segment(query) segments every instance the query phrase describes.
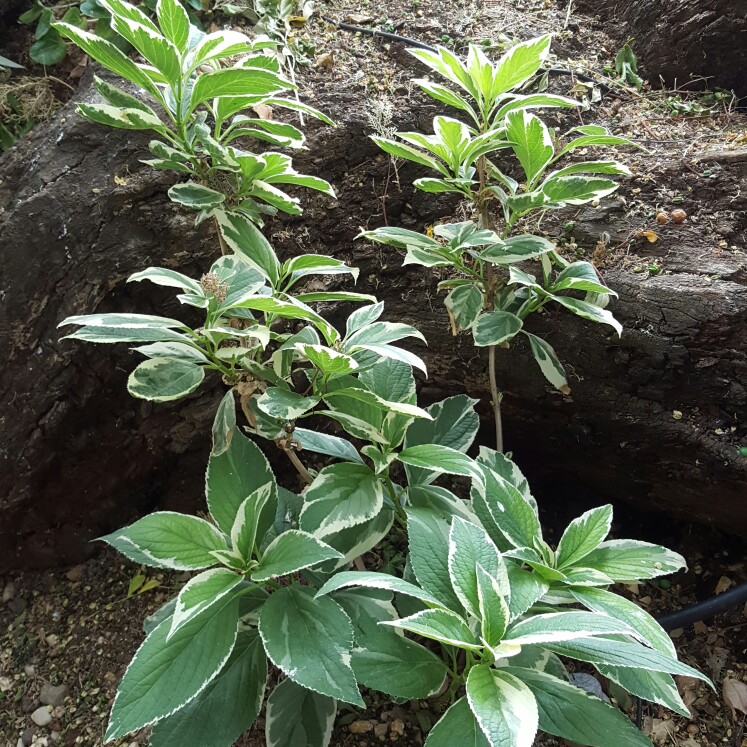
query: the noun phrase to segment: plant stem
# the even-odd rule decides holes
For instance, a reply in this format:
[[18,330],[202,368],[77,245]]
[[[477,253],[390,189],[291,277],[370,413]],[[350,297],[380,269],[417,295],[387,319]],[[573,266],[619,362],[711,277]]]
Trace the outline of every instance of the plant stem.
[[491,397],[491,402],[494,416],[496,437],[496,450],[501,453],[504,451],[502,418],[501,405],[502,395],[499,391],[497,385],[495,364],[496,346],[492,345],[488,350],[489,374]]
[[308,484],[310,484],[314,481],[312,476],[303,464],[295,452],[292,447],[290,448],[283,448],[283,450],[304,481]]
[[[494,417],[496,437],[496,448],[497,452],[503,452],[503,431],[501,407],[502,396],[498,389],[496,374],[496,345],[489,345],[488,350],[489,384],[490,384],[491,402]],[[485,191],[487,182],[485,164],[485,156],[480,156],[477,164],[480,186],[480,191],[477,203],[478,215],[478,226],[482,229],[492,229],[488,201],[485,196]],[[486,271],[486,308],[490,311],[494,310],[495,304],[495,283],[493,265],[488,261]]]

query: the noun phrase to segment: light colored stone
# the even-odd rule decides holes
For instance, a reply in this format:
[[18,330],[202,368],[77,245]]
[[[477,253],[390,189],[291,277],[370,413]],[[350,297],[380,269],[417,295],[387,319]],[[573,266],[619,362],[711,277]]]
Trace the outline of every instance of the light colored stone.
[[55,686],[49,683],[44,683],[41,689],[40,702],[44,705],[50,705],[54,707],[61,706],[69,693],[69,688],[65,685],[61,685]]
[[350,733],[355,734],[362,734],[367,733],[373,730],[373,725],[370,721],[366,720],[357,720],[348,725],[348,729]]
[[15,587],[12,581],[8,581],[3,590],[2,597],[2,603],[7,603],[13,599],[15,595]]
[[31,715],[31,720],[38,726],[42,727],[46,726],[50,724],[52,720],[52,716],[49,710],[45,707],[40,707],[34,711]]
[[27,677],[33,677],[35,674],[35,668],[33,664],[27,664],[23,666],[24,672]]
[[77,565],[72,568],[65,574],[67,579],[73,582],[79,581],[83,578],[84,570],[84,565]]
[[393,735],[403,736],[405,732],[405,725],[403,719],[394,719],[391,724],[391,730]]

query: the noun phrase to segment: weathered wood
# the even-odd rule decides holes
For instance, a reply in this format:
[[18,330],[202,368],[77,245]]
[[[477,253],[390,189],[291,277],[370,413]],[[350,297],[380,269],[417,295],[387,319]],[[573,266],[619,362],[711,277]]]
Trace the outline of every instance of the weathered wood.
[[[136,134],[97,127],[76,116],[70,104],[50,124],[35,131],[0,160],[0,288],[3,294],[0,321],[4,355],[0,402],[0,567],[76,562],[90,540],[155,505],[188,510],[200,506],[210,421],[222,386],[218,380],[183,402],[158,406],[131,400],[124,385],[135,360],[124,348],[58,340],[57,323],[68,314],[120,310],[185,315],[168,289],[124,282],[130,273],[158,263],[198,276],[217,254],[212,225],[195,228],[191,215],[170,203],[165,193],[172,177],[139,164],[147,140]],[[507,444],[536,483],[544,501],[586,489],[598,500],[628,500],[645,509],[657,508],[736,531],[747,529],[747,460],[738,456],[736,441],[744,438],[747,419],[747,273],[743,256],[705,240],[702,228],[690,223],[662,229],[657,247],[670,274],[647,277],[628,262],[607,271],[607,279],[622,296],[613,309],[627,328],[621,341],[604,329],[557,314],[532,324],[532,331],[547,335],[574,374],[572,397],[564,398],[548,388],[523,346],[498,358],[499,376],[506,393]],[[312,103],[336,116],[338,128],[309,125],[310,149],[296,158],[298,169],[327,177],[338,187],[339,201],[304,192],[305,216],[269,226],[273,241],[284,256],[301,251],[329,252],[361,268],[360,291],[375,293],[386,302],[386,317],[416,324],[428,338],[429,380],[421,387],[424,402],[465,390],[484,399],[488,388],[485,362],[465,337],[451,338],[434,276],[417,268],[402,268],[399,255],[353,240],[360,227],[382,223],[381,196],[387,188],[387,160],[367,138],[364,93],[325,93]],[[390,224],[418,228],[452,212],[453,203],[406,187],[419,171],[401,168],[401,192],[390,179],[386,207]],[[621,207],[619,211],[590,210],[577,218],[579,241],[591,246],[603,230],[620,239],[631,231]],[[712,195],[730,205],[735,238],[744,231],[747,212],[747,176],[742,162],[722,165],[736,197]],[[425,128],[434,111],[418,103],[397,123],[407,129]],[[80,98],[93,99],[90,82],[82,83]]]
[[740,96],[747,95],[747,0],[579,0],[578,8],[600,16],[606,30],[621,41],[632,37],[640,68],[654,81],[661,75],[668,85],[689,83],[691,76],[708,78],[708,88],[720,87],[735,91]]

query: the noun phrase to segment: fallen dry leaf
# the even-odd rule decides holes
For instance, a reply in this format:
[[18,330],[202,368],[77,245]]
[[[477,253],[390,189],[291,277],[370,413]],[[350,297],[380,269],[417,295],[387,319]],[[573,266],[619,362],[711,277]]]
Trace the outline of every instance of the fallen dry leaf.
[[721,594],[728,590],[732,586],[734,582],[729,578],[725,576],[721,576],[715,588],[715,595]]
[[260,103],[253,106],[252,109],[257,115],[260,119],[265,120],[273,120],[273,111],[272,107],[265,104]]
[[334,65],[334,56],[332,52],[327,52],[317,56],[316,61],[317,66],[323,68],[327,69],[331,69]]
[[675,726],[674,722],[670,720],[654,718],[651,722],[649,735],[654,742],[658,744],[666,744],[672,739],[675,733]]
[[722,690],[725,703],[732,709],[732,715],[735,720],[737,719],[737,711],[747,715],[747,684],[739,680],[727,677],[724,681]]

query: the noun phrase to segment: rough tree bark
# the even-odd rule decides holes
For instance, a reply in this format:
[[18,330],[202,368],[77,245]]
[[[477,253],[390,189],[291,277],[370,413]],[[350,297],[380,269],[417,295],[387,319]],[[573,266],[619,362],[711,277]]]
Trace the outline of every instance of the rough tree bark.
[[[121,310],[185,314],[168,290],[124,282],[130,273],[156,263],[199,276],[218,253],[211,225],[194,228],[191,216],[170,203],[165,193],[172,177],[139,164],[147,140],[135,134],[93,126],[75,115],[71,103],[50,124],[35,131],[0,160],[0,287],[3,299],[0,316],[4,355],[0,398],[0,569],[77,561],[92,538],[157,505],[188,510],[199,507],[213,409],[222,388],[219,380],[186,401],[160,407],[131,400],[124,386],[135,359],[123,348],[59,340],[58,321],[69,314]],[[686,224],[656,245],[672,274],[648,278],[624,263],[607,270],[607,279],[622,295],[614,309],[627,329],[620,342],[595,326],[554,314],[532,328],[549,339],[576,375],[571,399],[549,391],[524,347],[499,357],[499,377],[506,392],[507,444],[547,498],[583,488],[600,500],[630,500],[642,508],[657,508],[738,531],[747,528],[747,461],[737,455],[737,438],[745,442],[747,359],[747,274],[743,256],[703,242],[702,230]],[[430,378],[421,388],[425,403],[464,390],[486,399],[487,368],[466,337],[452,338],[430,273],[400,267],[400,257],[353,239],[362,225],[382,223],[381,196],[388,190],[386,213],[391,224],[419,228],[453,212],[453,204],[406,188],[416,173],[401,169],[402,192],[395,187],[386,160],[367,138],[364,94],[327,92],[311,102],[337,117],[339,127],[309,126],[310,149],[296,158],[298,169],[328,177],[338,188],[339,201],[304,193],[305,216],[269,227],[279,252],[319,251],[332,253],[361,268],[360,288],[386,300],[386,317],[417,324],[427,337]],[[736,185],[725,234],[737,237],[746,225],[747,163],[723,163],[724,182]],[[579,229],[591,242],[606,230],[614,242],[631,231],[623,212],[591,211],[576,218]],[[409,130],[427,127],[434,109],[415,103],[398,124]],[[78,98],[93,99],[90,81],[82,84]],[[681,169],[672,163],[669,177]]]
[[692,76],[709,78],[707,86],[733,89],[740,96],[747,96],[747,0],[579,0],[578,7],[591,13],[601,15],[606,29],[621,40],[634,37],[633,47],[642,70],[654,81],[660,74],[668,85],[687,83]]

